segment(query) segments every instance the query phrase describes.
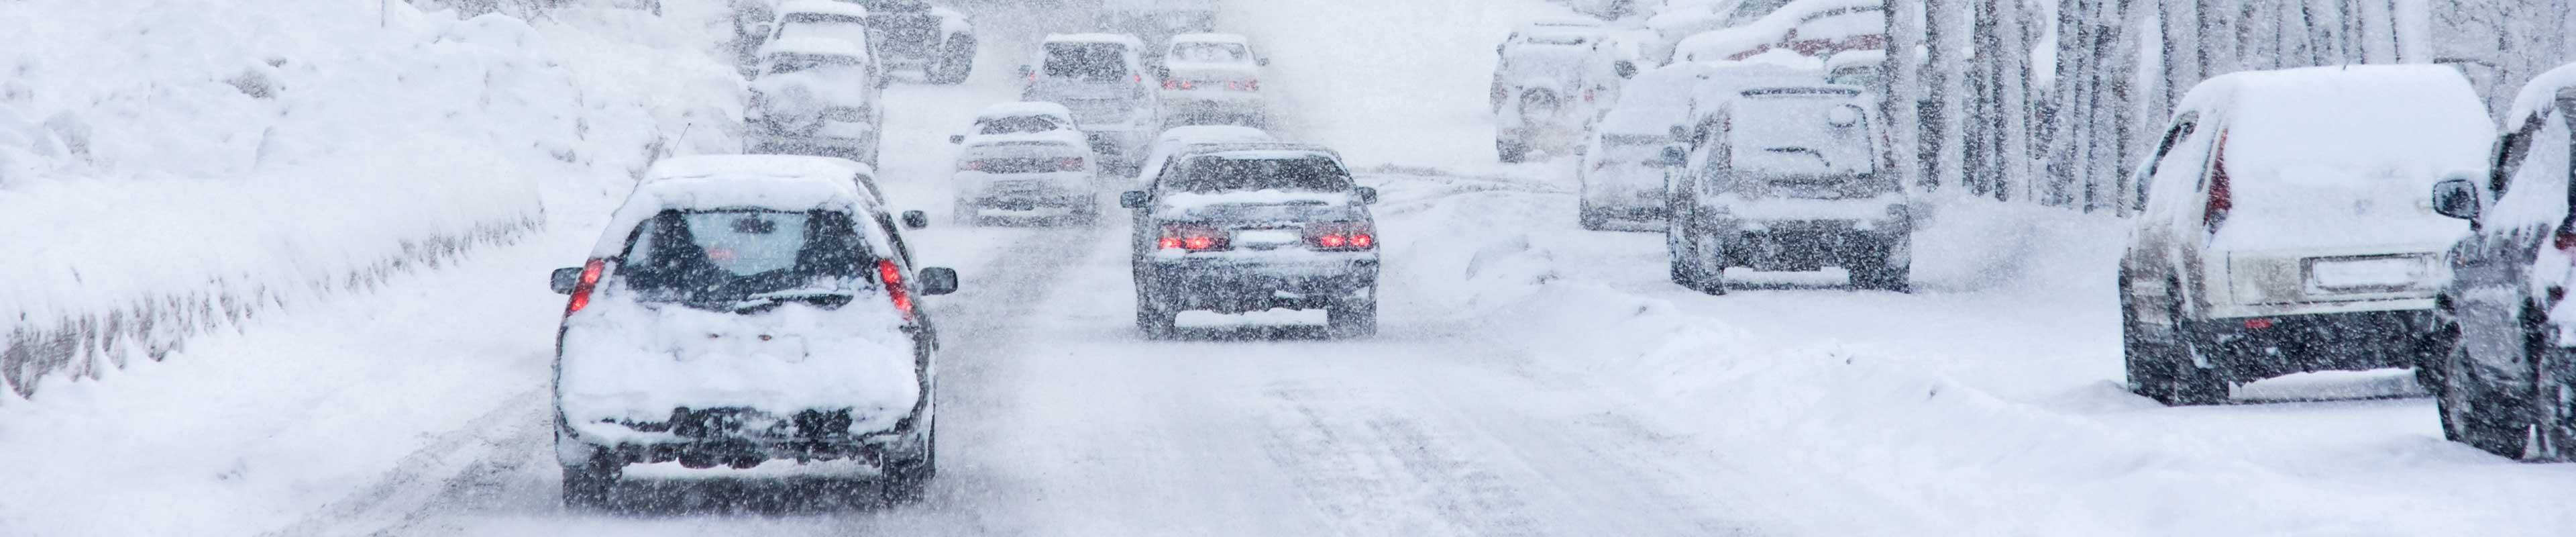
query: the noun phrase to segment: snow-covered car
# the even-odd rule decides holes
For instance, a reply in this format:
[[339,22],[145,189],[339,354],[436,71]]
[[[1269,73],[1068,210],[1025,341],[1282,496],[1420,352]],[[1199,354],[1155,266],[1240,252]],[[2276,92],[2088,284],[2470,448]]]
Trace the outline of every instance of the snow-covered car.
[[2454,274],[2437,299],[2437,313],[2454,344],[2418,366],[2419,380],[2434,391],[2446,438],[2507,457],[2560,460],[2576,457],[2576,413],[2567,394],[2576,393],[2576,301],[2567,300],[2567,290],[2576,284],[2576,228],[2567,217],[2576,213],[2576,63],[2543,74],[2519,92],[2504,118],[2502,135],[2494,146],[2491,172],[2482,182],[2455,178],[2435,185],[2432,204],[2441,213],[2475,222],[2469,235],[2451,247],[2445,257]]
[[1668,0],[1666,9],[1648,19],[1646,26],[1657,36],[1643,46],[1645,58],[1651,61],[1668,62],[1676,61],[1675,50],[1679,42],[1691,36],[1732,27],[1745,25],[1762,18],[1789,4],[1794,0],[1718,0],[1698,1]]
[[855,3],[832,0],[786,0],[774,9],[776,18],[767,27],[769,31],[767,41],[776,41],[793,38],[826,38],[848,41],[867,51],[871,63],[882,61],[876,54],[875,34],[869,29],[868,18],[871,14],[867,7]]
[[1581,164],[1576,169],[1579,186],[1579,220],[1585,229],[1599,230],[1615,219],[1659,221],[1665,213],[1664,186],[1668,169],[1662,157],[1666,148],[1680,147],[1684,140],[1675,134],[1687,126],[1695,89],[1721,69],[1707,64],[1679,63],[1648,70],[1626,83],[1616,104],[1593,129]]
[[961,145],[952,177],[955,195],[954,217],[962,224],[980,223],[983,209],[1025,211],[1049,208],[1064,208],[1077,223],[1095,223],[1099,214],[1099,189],[1094,156],[1086,136],[1073,126],[1069,109],[1054,103],[1015,102],[989,106],[976,117],[974,133],[956,138]]
[[820,37],[787,37],[765,44],[758,76],[752,80],[745,120],[749,127],[748,153],[781,153],[844,157],[876,165],[882,141],[883,110],[882,91],[887,79],[862,44],[841,39]]
[[977,38],[971,23],[964,14],[953,9],[919,0],[853,0],[867,10],[866,22],[875,41],[872,45],[888,68],[919,68],[926,82],[936,84],[956,84],[964,82],[970,73],[977,49]]
[[1146,69],[1141,59],[1145,47],[1135,36],[1110,34],[1050,34],[1039,47],[1036,66],[1021,66],[1020,71],[1027,81],[1020,100],[1059,103],[1071,110],[1077,123],[1100,153],[1103,167],[1127,174],[1141,161],[1160,125],[1160,94],[1154,84],[1146,82]]
[[1498,61],[1491,90],[1496,113],[1496,150],[1502,162],[1522,162],[1533,151],[1564,155],[1576,149],[1602,110],[1601,103],[1617,91],[1620,79],[1634,73],[1634,63],[1618,59],[1616,49],[1606,46],[1609,35],[1598,26],[1533,24],[1522,27],[1497,47]]
[[[563,502],[572,507],[596,507],[614,499],[624,466],[675,461],[690,468],[748,468],[773,460],[854,460],[879,468],[888,500],[916,500],[935,473],[936,334],[918,297],[954,292],[956,273],[943,267],[914,270],[895,219],[845,174],[861,165],[817,156],[679,157],[662,161],[615,214],[583,265],[553,272],[552,289],[570,296],[558,334],[554,381],[555,455],[561,465]],[[906,213],[904,226],[923,224],[920,213]]]
[[2297,372],[2407,367],[2440,347],[2433,312],[2438,291],[2449,274],[2441,253],[2465,233],[2467,225],[2432,212],[2424,193],[2445,177],[2481,174],[2492,130],[2482,106],[2461,75],[2440,66],[2354,66],[2231,73],[2204,81],[2188,92],[2133,181],[2142,200],[2118,273],[2128,383],[2132,391],[2170,405],[2225,402],[2232,385]]
[[1691,35],[1675,44],[1674,61],[1705,61],[1738,60],[1773,50],[1787,50],[1810,57],[1823,58],[1845,51],[1886,49],[1885,12],[1881,1],[1875,0],[1795,0],[1753,21]]
[[1376,329],[1379,262],[1375,221],[1366,206],[1376,201],[1375,189],[1356,185],[1337,153],[1319,145],[1250,142],[1197,148],[1173,157],[1174,172],[1160,175],[1147,189],[1122,193],[1121,206],[1144,213],[1132,239],[1138,327],[1151,338],[1172,336],[1179,312],[1200,309],[1226,314],[1281,309],[1326,310],[1328,331],[1341,336],[1371,335]]
[[1164,50],[1162,67],[1158,72],[1162,87],[1163,116],[1166,123],[1227,123],[1260,126],[1267,122],[1265,101],[1259,85],[1268,59],[1258,56],[1245,37],[1233,34],[1194,33],[1174,36]]
[[1725,269],[1738,266],[1763,271],[1813,271],[1834,265],[1845,269],[1854,288],[1905,291],[1910,286],[1913,215],[1908,194],[1884,159],[1874,104],[1858,87],[1815,85],[1748,88],[1720,104],[1695,128],[1688,148],[1667,151],[1665,162],[1681,164],[1667,186],[1668,211],[1666,239],[1671,278],[1680,285],[1717,295],[1725,292]]
[[772,0],[730,0],[732,37],[727,47],[734,55],[734,61],[746,79],[756,75],[761,47],[774,32],[777,22],[778,1]]

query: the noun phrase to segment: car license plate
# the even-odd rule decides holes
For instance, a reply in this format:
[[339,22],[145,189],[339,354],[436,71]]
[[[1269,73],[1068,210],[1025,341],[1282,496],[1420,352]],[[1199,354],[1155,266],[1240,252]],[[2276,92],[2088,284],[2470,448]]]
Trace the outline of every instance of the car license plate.
[[1298,243],[1303,238],[1299,232],[1291,230],[1243,230],[1235,233],[1232,242],[1239,246],[1261,249],[1268,249]]
[[2311,258],[2306,281],[2311,291],[2334,292],[2380,292],[2400,290],[2414,286],[2426,276],[2427,265],[2424,258],[2416,256],[2350,259]]

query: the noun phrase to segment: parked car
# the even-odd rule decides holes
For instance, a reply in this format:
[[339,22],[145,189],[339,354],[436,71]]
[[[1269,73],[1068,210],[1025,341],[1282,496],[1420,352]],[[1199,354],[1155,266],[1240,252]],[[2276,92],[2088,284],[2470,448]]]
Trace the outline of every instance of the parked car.
[[1021,73],[1029,81],[1021,96],[1023,101],[1055,102],[1066,106],[1100,152],[1104,167],[1122,175],[1131,175],[1143,157],[1160,125],[1160,93],[1144,78],[1147,71],[1140,57],[1145,46],[1134,36],[1107,34],[1050,34],[1040,46],[1036,66],[1022,66]]
[[1267,132],[1257,128],[1232,125],[1187,125],[1166,129],[1157,139],[1137,178],[1136,185],[1151,185],[1158,174],[1169,169],[1170,156],[1197,146],[1233,143],[1274,142],[1280,141]]
[[1204,310],[1227,314],[1280,309],[1326,310],[1329,332],[1342,336],[1372,335],[1377,327],[1378,235],[1368,204],[1375,202],[1376,190],[1356,185],[1337,153],[1320,146],[1276,143],[1246,143],[1197,148],[1173,157],[1173,172],[1160,174],[1149,188],[1122,193],[1121,206],[1142,212],[1132,242],[1138,326],[1149,337],[1171,337],[1180,311]]
[[1814,271],[1830,266],[1844,267],[1854,288],[1905,291],[1910,287],[1913,210],[1907,193],[1885,159],[1874,104],[1858,87],[1810,84],[1746,89],[1719,103],[1693,127],[1688,149],[1668,150],[1665,159],[1683,169],[1669,176],[1666,238],[1671,277],[1678,284],[1713,294],[1724,294],[1726,268],[1743,267],[1764,271]]
[[1609,35],[1598,26],[1535,24],[1525,26],[1497,46],[1498,62],[1491,91],[1496,112],[1496,149],[1502,162],[1519,163],[1534,151],[1563,155],[1573,153],[1600,113],[1623,77],[1634,75],[1635,64],[1617,58],[1617,50],[1606,45]]
[[1667,209],[1664,196],[1667,168],[1662,157],[1665,149],[1679,147],[1686,141],[1676,134],[1690,122],[1691,102],[1697,88],[1721,69],[1707,64],[1681,63],[1648,70],[1626,84],[1617,103],[1592,130],[1582,163],[1575,169],[1579,185],[1579,219],[1584,229],[1603,230],[1613,219],[1660,221]]
[[1159,73],[1165,109],[1163,115],[1166,123],[1220,123],[1262,126],[1267,124],[1266,106],[1260,86],[1263,68],[1270,62],[1256,53],[1246,38],[1233,34],[1194,33],[1174,36],[1165,50],[1162,69]]
[[877,57],[875,37],[867,22],[871,14],[865,5],[834,0],[786,0],[774,9],[776,19],[766,26],[769,32],[766,41],[776,41],[791,38],[826,38],[847,41],[866,51],[871,63],[881,63],[881,58]]
[[1099,214],[1099,189],[1094,154],[1085,135],[1074,127],[1069,109],[1054,103],[1017,102],[992,105],[977,115],[974,134],[957,137],[961,145],[952,179],[955,189],[955,216],[961,224],[980,224],[983,209],[1025,211],[1048,208],[1062,208],[1073,221],[1086,225],[1097,221]]
[[1755,20],[1688,36],[1675,45],[1674,61],[1703,61],[1740,60],[1773,50],[1785,50],[1821,59],[1846,51],[1867,50],[1884,50],[1887,42],[1885,12],[1881,2],[1874,0],[1795,0]]
[[[570,296],[558,334],[554,386],[555,455],[561,465],[563,502],[584,509],[614,501],[624,466],[675,461],[690,468],[748,468],[773,460],[855,460],[878,467],[884,482],[876,490],[892,501],[916,501],[936,471],[937,333],[918,297],[950,293],[958,287],[955,272],[942,268],[914,269],[895,219],[840,172],[858,168],[845,160],[794,156],[677,157],[658,164],[611,220],[583,266],[554,271],[552,289]],[[904,215],[905,224],[917,226],[925,219],[918,212]]]
[[2481,173],[2491,128],[2476,97],[2458,73],[2436,66],[2352,66],[2230,73],[2200,83],[2185,96],[2134,182],[2142,202],[2117,276],[2130,389],[2167,405],[2225,402],[2233,385],[2296,372],[2406,367],[2442,347],[2432,310],[2447,271],[2441,252],[2464,234],[2467,226],[2434,213],[2422,194],[2444,176]]
[[745,114],[750,133],[748,153],[782,153],[845,157],[874,165],[877,161],[882,141],[883,109],[882,90],[887,80],[862,43],[835,38],[797,36],[778,39],[765,45],[759,75],[752,82]]
[[732,37],[727,46],[740,72],[746,79],[756,75],[761,47],[774,32],[777,21],[778,2],[774,0],[730,0]]
[[2556,460],[2576,457],[2576,409],[2570,409],[2570,394],[2576,394],[2576,321],[2576,301],[2567,300],[2567,290],[2576,278],[2576,180],[2576,88],[2576,63],[2543,74],[2523,88],[2504,116],[2502,135],[2494,146],[2491,173],[2477,181],[2458,177],[2435,185],[2431,204],[2442,213],[2471,221],[2470,234],[2447,250],[2445,258],[2454,275],[2436,298],[2437,315],[2452,343],[2419,365],[2419,380],[2435,392],[2445,438],[2508,457]]
[[919,68],[928,83],[945,85],[963,83],[971,72],[977,49],[977,41],[973,26],[964,14],[952,9],[919,0],[856,0],[867,12],[866,23],[875,41],[872,45],[888,68]]

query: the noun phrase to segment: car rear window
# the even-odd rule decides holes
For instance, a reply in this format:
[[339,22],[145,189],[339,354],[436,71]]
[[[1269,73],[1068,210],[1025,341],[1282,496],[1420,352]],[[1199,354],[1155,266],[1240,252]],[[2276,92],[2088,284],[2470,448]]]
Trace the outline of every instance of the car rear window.
[[1352,182],[1346,171],[1333,159],[1322,156],[1306,156],[1271,158],[1245,158],[1221,156],[1201,156],[1193,159],[1179,178],[1167,180],[1167,189],[1192,193],[1269,190],[1319,192],[1340,192],[1352,189]]
[[743,209],[702,211],[666,210],[640,225],[632,235],[619,274],[625,285],[639,294],[639,300],[709,307],[751,300],[757,295],[806,290],[844,292],[865,282],[866,273],[861,267],[870,261],[864,238],[858,234],[849,213],[834,211],[792,211]]
[[1864,109],[1848,98],[1839,94],[1793,95],[1746,97],[1730,122],[1734,165],[1740,169],[1764,172],[1843,175],[1874,172],[1876,158]]
[[981,128],[980,133],[989,135],[998,134],[1033,133],[1053,131],[1062,128],[1054,118],[1043,116],[1011,116],[1007,117],[994,118],[979,122]]
[[1181,42],[1173,44],[1167,57],[1175,61],[1209,63],[1238,63],[1244,61],[1247,55],[1244,45],[1229,43]]
[[1130,75],[1124,57],[1124,46],[1111,43],[1050,43],[1046,45],[1047,53],[1044,69],[1045,76],[1061,78],[1075,78],[1094,81],[1111,81],[1125,78]]

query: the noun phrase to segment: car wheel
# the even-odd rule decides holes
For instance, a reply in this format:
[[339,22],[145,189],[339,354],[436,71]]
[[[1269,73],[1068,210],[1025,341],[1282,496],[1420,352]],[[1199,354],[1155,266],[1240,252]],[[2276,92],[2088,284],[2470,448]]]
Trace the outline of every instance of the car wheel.
[[622,465],[602,459],[596,459],[586,464],[565,466],[561,467],[561,503],[568,510],[593,510],[606,508],[614,495],[615,489],[622,472]]
[[2528,419],[2522,416],[2522,402],[2480,380],[2467,365],[2470,360],[2465,345],[2455,345],[2445,359],[2442,375],[2444,382],[2436,385],[2437,409],[2446,438],[2495,455],[2519,459],[2527,454],[2529,427]]
[[1498,157],[1502,163],[1519,163],[1524,162],[1527,156],[1528,148],[1526,144],[1507,140],[1496,140]]
[[1328,309],[1327,316],[1328,330],[1336,337],[1347,338],[1371,336],[1377,332],[1377,311],[1376,304],[1373,299],[1365,302],[1339,304]]
[[2168,282],[2169,294],[2162,305],[2173,322],[2161,336],[2162,345],[2131,366],[2136,376],[2132,382],[2139,393],[2169,406],[2186,406],[2225,403],[2229,397],[2229,385],[2215,369],[2198,367],[2205,350],[2192,335],[2191,323],[2182,310],[2181,285],[2177,282]]
[[1696,234],[1689,249],[1690,256],[1685,264],[1686,270],[1691,271],[1691,279],[1697,283],[1697,289],[1709,295],[1724,295],[1727,291],[1724,272],[1729,265],[1723,257],[1725,244],[1719,242],[1715,236],[1707,234]]
[[1669,278],[1673,283],[1689,289],[1698,289],[1698,284],[1684,262],[1688,258],[1684,238],[1687,232],[1681,228],[1679,218],[1668,219],[1665,232]]
[[1891,252],[1886,248],[1882,247],[1860,256],[1846,267],[1850,285],[1856,289],[1906,292],[1910,291],[1910,266],[1898,266],[1889,259]]
[[930,429],[914,457],[888,460],[881,471],[881,480],[877,489],[881,499],[888,505],[900,505],[917,503],[925,498],[929,486],[936,476],[936,425],[933,419]]
[[1580,202],[1578,214],[1581,227],[1586,230],[1599,231],[1607,229],[1608,216],[1592,206],[1588,201]]

